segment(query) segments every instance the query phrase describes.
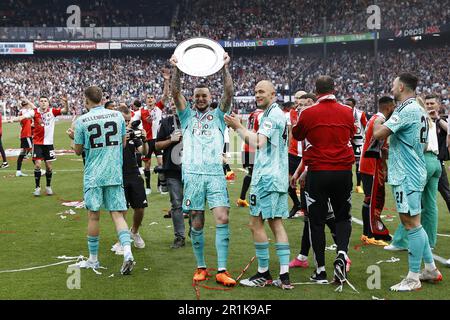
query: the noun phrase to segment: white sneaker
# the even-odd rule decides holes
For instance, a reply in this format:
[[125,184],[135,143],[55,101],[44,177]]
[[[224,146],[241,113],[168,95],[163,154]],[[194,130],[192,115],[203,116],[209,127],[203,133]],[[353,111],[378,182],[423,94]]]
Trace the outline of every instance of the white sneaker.
[[36,190],[33,192],[34,197],[35,196],[40,196],[40,194],[41,188],[39,187],[34,189]]
[[28,175],[23,173],[20,171],[16,171],[16,177],[27,177]]
[[123,275],[129,275],[133,269],[136,263],[134,260],[133,256],[131,256],[124,260],[124,261],[122,266],[120,270],[120,273]]
[[446,266],[450,267],[450,260],[449,258],[446,262]]
[[46,187],[46,194],[49,196],[53,195],[53,191],[52,191],[51,187]]
[[419,279],[422,281],[428,281],[437,282],[442,281],[443,278],[442,275],[438,269],[437,268],[433,270],[423,269],[419,276]]
[[41,176],[44,176],[46,174],[46,170],[42,169],[41,170]]
[[390,288],[391,291],[402,292],[409,292],[418,290],[421,288],[421,284],[420,280],[416,280],[411,278],[404,278],[399,284],[395,285]]
[[115,252],[116,255],[123,255],[124,253],[124,252],[123,248],[119,242],[116,243],[112,246],[111,251]]
[[145,191],[146,195],[150,195],[152,191],[151,188],[146,188]]
[[386,246],[385,245],[384,250],[393,251],[408,251],[406,250],[408,249],[404,248],[397,247],[391,244],[390,244]]
[[77,268],[84,269],[97,269],[100,267],[99,262],[98,260],[94,262],[89,260],[84,260],[77,263],[71,266],[79,267]]
[[145,243],[141,236],[140,236],[139,232],[135,234],[134,233],[130,231],[131,238],[132,238],[134,242],[134,246],[139,249],[141,249],[145,248]]

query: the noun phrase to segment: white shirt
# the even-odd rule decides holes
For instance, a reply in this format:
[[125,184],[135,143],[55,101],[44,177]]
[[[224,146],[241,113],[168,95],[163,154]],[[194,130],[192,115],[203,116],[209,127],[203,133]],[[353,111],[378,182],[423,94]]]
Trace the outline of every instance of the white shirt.
[[426,149],[427,152],[430,151],[436,154],[437,156],[439,153],[439,148],[437,134],[436,129],[436,125],[432,120],[428,133],[428,143]]

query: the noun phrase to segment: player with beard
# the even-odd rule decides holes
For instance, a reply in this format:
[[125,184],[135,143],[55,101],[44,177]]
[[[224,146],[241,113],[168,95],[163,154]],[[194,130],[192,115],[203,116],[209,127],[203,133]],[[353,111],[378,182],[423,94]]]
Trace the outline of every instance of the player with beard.
[[[427,176],[426,164],[424,154],[428,136],[428,125],[426,113],[417,102],[415,92],[419,78],[409,73],[403,73],[394,80],[392,89],[394,97],[398,105],[391,117],[386,121],[381,117],[375,120],[373,132],[374,139],[385,140],[390,137],[388,164],[388,183],[392,186],[393,194],[401,221],[408,234],[408,254],[409,270],[408,275],[399,283],[391,287],[391,291],[409,292],[421,289],[421,280],[442,281],[442,276],[435,264],[429,242],[428,236],[421,224],[421,200]],[[425,263],[425,268],[420,273],[422,258]]]
[[208,275],[204,255],[204,243],[205,201],[207,200],[214,217],[216,225],[216,247],[218,262],[218,272],[215,277],[217,282],[227,286],[235,286],[236,282],[227,271],[227,267],[229,240],[229,199],[226,180],[223,171],[223,159],[224,133],[226,125],[224,119],[225,114],[230,111],[233,94],[233,83],[229,69],[230,58],[226,52],[223,57],[224,63],[222,70],[223,75],[224,93],[218,107],[214,110],[210,110],[211,96],[209,88],[204,85],[199,85],[194,89],[193,108],[181,93],[181,83],[179,70],[176,66],[178,59],[174,56],[170,59],[173,69],[171,90],[181,125],[183,140],[182,174],[184,187],[183,210],[188,211],[190,215],[190,235],[194,252],[197,262],[197,269],[193,278],[195,282],[207,280]]

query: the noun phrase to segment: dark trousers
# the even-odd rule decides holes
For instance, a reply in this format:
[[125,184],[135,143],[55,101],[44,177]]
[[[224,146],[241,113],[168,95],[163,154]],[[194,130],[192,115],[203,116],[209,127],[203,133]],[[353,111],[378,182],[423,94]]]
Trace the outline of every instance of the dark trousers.
[[365,196],[363,203],[362,211],[363,225],[363,235],[367,236],[372,237],[370,225],[370,212],[371,196],[374,176],[362,173],[361,175],[363,188]]
[[314,252],[317,267],[321,267],[325,266],[325,250],[326,242],[324,229],[329,212],[328,203],[329,198],[335,217],[337,251],[341,251],[348,252],[348,247],[352,228],[351,225],[351,195],[353,184],[351,171],[309,171],[307,175],[306,188],[306,199],[308,206],[308,214],[310,229],[311,244]]
[[446,203],[449,213],[450,211],[450,189],[446,170],[444,162],[441,162],[442,168],[442,172],[439,181],[438,186],[438,190]]

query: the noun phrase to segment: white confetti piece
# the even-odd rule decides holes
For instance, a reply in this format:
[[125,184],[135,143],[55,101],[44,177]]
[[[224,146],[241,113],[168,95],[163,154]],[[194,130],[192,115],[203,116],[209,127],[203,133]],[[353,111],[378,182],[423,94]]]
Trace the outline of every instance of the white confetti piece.
[[332,245],[325,248],[325,250],[330,251],[335,251],[337,249],[337,245],[336,244],[332,244]]
[[150,225],[156,225],[159,223],[157,222],[152,222],[148,225],[152,226]]
[[400,259],[395,257],[391,257],[390,259],[386,260],[381,260],[376,263],[377,264],[384,263],[382,262],[391,263],[395,263],[400,261]]
[[107,278],[111,278],[114,277],[114,274],[112,274]]

